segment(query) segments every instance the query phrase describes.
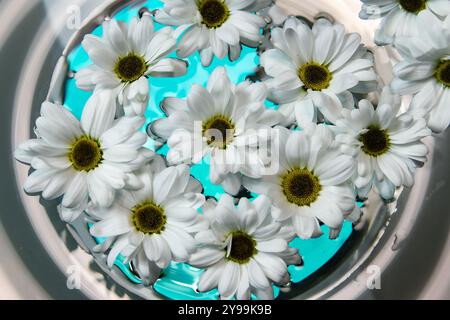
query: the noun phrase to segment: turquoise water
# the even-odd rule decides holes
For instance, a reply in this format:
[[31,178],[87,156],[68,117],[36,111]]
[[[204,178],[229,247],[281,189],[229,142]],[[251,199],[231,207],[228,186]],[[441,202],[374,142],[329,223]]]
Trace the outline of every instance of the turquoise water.
[[[194,83],[206,85],[209,76],[216,67],[225,66],[232,81],[236,83],[243,81],[249,76],[253,74],[259,62],[259,57],[253,48],[244,47],[240,60],[231,63],[227,58],[222,60],[215,58],[211,66],[205,69],[201,64],[198,53],[188,59],[189,63],[188,75],[177,78],[149,78],[151,90],[148,110],[145,115],[147,120],[142,132],[151,121],[165,116],[159,106],[161,101],[166,97],[172,97],[185,98]],[[299,249],[304,262],[304,266],[290,266],[289,270],[293,283],[297,283],[308,277],[320,268],[334,256],[351,235],[352,231],[352,223],[345,222],[340,235],[337,239],[333,240],[328,239],[328,227],[322,226],[324,235],[318,239],[304,240],[296,239],[289,245]],[[200,293],[196,290],[199,277],[203,271],[182,263],[172,263],[163,273],[162,277],[153,285],[156,291],[167,298],[193,300],[216,299],[220,298],[216,289],[206,293]],[[92,93],[83,91],[77,88],[74,79],[67,79],[64,105],[80,120],[83,108]],[[223,189],[210,183],[208,161],[204,161],[191,168],[191,174],[203,183],[205,195],[217,197],[224,193]],[[77,71],[91,63],[85,51],[81,46],[73,51],[68,58],[71,70]],[[114,17],[119,20],[127,21],[138,15],[139,7],[130,6],[122,10]],[[123,258],[119,257],[115,263],[132,282],[140,284],[140,280],[131,270],[129,265],[123,263]],[[167,146],[155,150],[155,142],[149,138],[147,147],[163,155],[167,154]],[[148,9],[155,9],[161,7],[162,3],[156,0],[150,0],[147,4]],[[93,34],[101,36],[102,30],[101,26],[94,29]],[[155,24],[156,29],[160,29],[161,25]],[[268,102],[267,107],[276,107]],[[276,297],[280,289],[275,288]],[[95,239],[100,243],[104,239]]]

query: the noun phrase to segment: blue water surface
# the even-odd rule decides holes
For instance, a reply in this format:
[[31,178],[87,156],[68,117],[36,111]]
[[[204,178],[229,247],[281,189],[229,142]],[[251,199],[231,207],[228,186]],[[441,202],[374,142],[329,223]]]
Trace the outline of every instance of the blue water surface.
[[[215,58],[211,66],[206,68],[202,66],[198,53],[187,59],[189,63],[188,73],[184,77],[172,78],[149,78],[151,90],[148,110],[145,115],[147,120],[145,125],[142,129],[144,133],[148,123],[165,116],[159,106],[164,97],[172,97],[185,98],[194,83],[206,85],[209,76],[217,66],[225,66],[232,82],[237,83],[243,81],[254,72],[259,63],[259,56],[254,48],[244,47],[240,59],[235,62],[231,62],[226,58],[222,60]],[[296,239],[289,244],[293,247],[298,248],[305,264],[301,266],[290,266],[289,270],[293,283],[298,283],[313,274],[333,257],[352,234],[352,223],[345,222],[340,235],[337,239],[331,241],[328,237],[329,229],[325,226],[321,226],[324,234],[321,238],[306,240]],[[199,278],[203,271],[183,263],[172,263],[164,272],[162,277],[154,284],[154,289],[163,296],[172,299],[200,300],[220,298],[216,289],[206,293],[200,293],[196,290]],[[66,82],[65,99],[64,105],[80,120],[84,105],[92,94],[77,88],[74,79],[68,78]],[[217,186],[210,183],[208,161],[203,162],[191,168],[191,174],[203,184],[205,195],[219,198],[224,192],[221,186]],[[91,63],[86,52],[80,45],[68,57],[70,69],[76,72]],[[118,12],[114,17],[119,20],[127,22],[137,15],[140,7],[131,5]],[[123,262],[123,258],[119,257],[115,263],[131,281],[137,284],[141,283],[140,279],[132,272],[129,266]],[[168,150],[166,145],[156,150],[154,141],[150,137],[146,147],[154,150],[165,156]],[[161,7],[163,2],[156,0],[148,0],[147,7],[152,10]],[[98,26],[92,33],[98,36],[102,36],[102,27]],[[161,29],[161,25],[155,23],[155,29]],[[277,107],[268,102],[267,107]],[[279,289],[275,288],[276,297],[279,293]],[[96,239],[99,243],[104,239]]]

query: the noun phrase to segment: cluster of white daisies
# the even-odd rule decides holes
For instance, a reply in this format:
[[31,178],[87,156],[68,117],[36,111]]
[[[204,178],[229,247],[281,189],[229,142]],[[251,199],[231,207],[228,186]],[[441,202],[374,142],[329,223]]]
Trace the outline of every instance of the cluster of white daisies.
[[[204,269],[198,287],[201,292],[217,288],[222,298],[250,299],[253,294],[260,299],[273,299],[273,285],[287,285],[290,279],[287,267],[302,263],[298,251],[287,244],[296,237],[307,239],[322,235],[321,224],[328,225],[331,239],[337,237],[345,219],[357,223],[361,213],[355,203],[358,196],[364,200],[372,189],[387,201],[392,199],[397,187],[413,185],[415,169],[426,160],[428,151],[422,138],[446,129],[450,122],[450,0],[363,0],[362,18],[382,17],[381,27],[376,35],[376,42],[395,46],[405,59],[393,67],[394,79],[390,85],[380,88],[372,54],[364,47],[358,34],[347,33],[342,25],[320,18],[311,27],[296,17],[287,17],[282,25],[268,28],[269,18],[260,12],[275,12],[270,0],[164,0],[164,7],[152,15],[146,13],[127,24],[111,19],[103,22],[103,37],[86,35],[82,44],[93,64],[75,74],[78,87],[93,92],[79,121],[63,106],[45,102],[36,123],[36,138],[23,143],[16,151],[16,158],[34,168],[23,187],[29,193],[40,193],[44,199],[60,199],[59,212],[63,221],[74,222],[83,212],[94,223],[90,229],[92,236],[107,239],[94,249],[106,253],[111,268],[119,254],[130,262],[145,284],[152,285],[171,262],[185,262]],[[194,85],[185,100],[167,96],[160,104],[167,117],[153,121],[148,128],[149,134],[167,142],[169,151],[165,159],[144,147],[148,137],[141,132],[153,77],[174,77],[186,74],[188,65],[183,59],[199,52],[202,64],[208,67],[214,59],[239,59],[242,44],[255,48],[262,43],[263,30],[270,34],[270,45],[260,56],[266,76],[259,82],[232,83],[225,68],[216,68],[206,86]],[[227,191],[218,199],[204,197],[202,184],[190,175],[190,165],[209,160],[210,181]],[[401,95],[414,95],[408,111],[400,112]],[[381,90],[377,106],[360,97]],[[253,200],[241,196],[244,189],[258,195]],[[167,27],[154,31],[153,19]],[[279,106],[275,109],[266,108],[266,99]],[[175,51],[180,59],[168,58]]]

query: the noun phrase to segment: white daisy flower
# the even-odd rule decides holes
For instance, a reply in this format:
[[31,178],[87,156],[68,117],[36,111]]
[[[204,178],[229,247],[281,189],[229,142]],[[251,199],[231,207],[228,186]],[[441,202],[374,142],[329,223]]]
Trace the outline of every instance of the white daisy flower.
[[392,44],[397,37],[409,36],[419,37],[422,39],[423,28],[429,28],[430,24],[422,24],[421,19],[426,19],[430,21],[431,25],[448,16],[450,12],[450,0],[361,0],[363,3],[359,18],[366,19],[377,19],[382,18],[379,28],[375,34],[375,42],[379,45],[383,45]]
[[342,151],[355,156],[357,163],[357,169],[354,179],[360,197],[365,198],[373,186],[383,199],[389,200],[393,198],[396,187],[404,186],[409,187],[413,185],[415,170],[419,163],[425,162],[428,151],[426,146],[421,142],[422,138],[430,135],[430,131],[427,127],[424,119],[414,119],[410,113],[398,114],[400,106],[400,97],[392,94],[389,87],[384,87],[377,109],[367,100],[360,100],[359,109],[349,110],[344,110],[342,119],[336,120],[337,132],[336,141],[340,142]]
[[107,259],[107,263],[111,268],[119,254],[131,262],[145,284],[153,284],[159,277],[162,269],[166,268],[171,261],[186,262],[195,248],[195,242],[192,234],[204,229],[207,225],[200,220],[201,217],[197,211],[205,202],[200,183],[190,176],[189,166],[183,165],[167,168],[161,158],[157,157],[151,164],[146,166],[139,171],[138,176],[144,186],[137,191],[120,190],[117,199],[110,208],[92,206],[86,212],[99,221],[92,225],[90,232],[92,236],[106,238],[107,245],[100,245],[101,250],[106,251],[110,248]]
[[283,117],[276,111],[265,108],[266,88],[261,82],[253,84],[247,81],[236,85],[231,83],[225,68],[220,67],[215,70],[210,78],[206,89],[199,85],[193,86],[186,100],[174,98],[168,98],[163,101],[162,108],[169,117],[152,122],[148,129],[150,135],[155,135],[167,140],[169,151],[167,157],[169,163],[199,163],[205,156],[210,155],[210,181],[215,184],[222,184],[226,191],[232,194],[238,194],[241,184],[239,174],[255,177],[259,177],[266,164],[265,157],[270,146],[271,133],[271,127],[279,123]]
[[85,36],[82,45],[93,64],[76,73],[77,86],[83,90],[92,91],[96,89],[110,89],[113,95],[119,98],[120,104],[124,106],[126,116],[141,115],[145,113],[149,97],[149,77],[174,77],[184,75],[187,71],[187,62],[167,57],[176,48],[176,40],[173,35],[173,30],[168,27],[155,32],[151,16],[144,14],[141,19],[134,18],[129,25],[113,19],[103,22],[103,38],[89,34]]
[[361,43],[361,37],[355,33],[347,34],[342,24],[333,24],[325,19],[320,19],[313,25],[312,29],[296,17],[289,17],[282,28],[273,28],[271,34],[271,40],[275,49],[269,49],[261,55],[261,63],[270,79],[265,81],[269,88],[269,99],[280,105],[279,111],[286,115],[286,125],[294,124],[295,119],[294,114],[298,112],[300,120],[306,123],[317,122],[317,107],[327,117],[326,106],[319,106],[316,100],[319,95],[328,95],[340,99],[346,107],[351,108],[355,107],[352,93],[367,93],[376,89],[377,81],[377,76],[374,70],[373,57]]
[[164,8],[156,12],[155,19],[160,23],[179,27],[176,32],[182,35],[178,47],[178,55],[183,58],[190,56],[196,51],[200,51],[202,64],[206,67],[210,65],[214,56],[222,59],[229,55],[230,60],[237,60],[241,52],[241,43],[254,47],[261,41],[261,28],[267,24],[264,19],[253,12],[270,5],[271,0],[178,0],[163,0]]
[[450,15],[445,21],[444,25],[440,24],[430,27],[430,32],[425,32],[421,38],[406,38],[398,39],[398,48],[404,59],[393,68],[395,78],[390,85],[393,91],[402,95],[411,94],[415,95],[411,104],[410,110],[413,115],[419,118],[424,117],[427,121],[429,128],[438,133],[447,129],[450,123]]
[[292,230],[274,221],[271,215],[271,202],[267,197],[261,196],[251,202],[246,198],[241,198],[237,207],[230,196],[223,194],[218,204],[210,203],[204,206],[204,213],[210,223],[210,229],[197,233],[196,238],[199,248],[192,256],[189,263],[197,267],[206,269],[199,281],[198,288],[202,293],[217,287],[221,297],[226,299],[234,297],[240,300],[247,300],[251,298],[251,294],[255,294],[257,299],[274,299],[273,284],[284,285],[289,284],[290,278],[287,268],[288,264],[300,265],[301,260],[297,249],[291,248],[287,245],[294,237]]
[[324,124],[319,125],[311,124],[302,131],[290,131],[282,127],[277,128],[278,137],[274,140],[279,156],[279,165],[276,174],[266,175],[259,179],[244,178],[243,183],[247,190],[270,197],[276,208],[272,212],[277,220],[292,224],[298,236],[304,239],[320,236],[322,232],[319,224],[319,220],[331,228],[330,237],[334,238],[338,235],[343,223],[344,219],[355,221],[359,218],[359,210],[356,204],[356,196],[353,186],[348,182],[354,171],[354,160],[351,156],[342,154],[334,141],[333,132]]
[[143,126],[145,119],[138,117],[122,118],[114,122],[115,102],[107,92],[98,92],[92,96],[85,107],[80,123],[65,107],[47,102],[42,103],[41,115],[36,121],[36,127],[35,131],[37,138],[28,141],[19,146],[15,153],[16,159],[20,161],[31,165],[34,170],[25,182],[24,188],[27,193],[36,193],[41,192],[44,199],[55,199],[63,195],[60,211],[62,219],[71,222],[87,207],[89,198],[99,206],[109,206],[113,202],[116,190],[126,187],[139,187],[140,183],[132,172],[155,154],[143,147],[148,137],[138,130]]

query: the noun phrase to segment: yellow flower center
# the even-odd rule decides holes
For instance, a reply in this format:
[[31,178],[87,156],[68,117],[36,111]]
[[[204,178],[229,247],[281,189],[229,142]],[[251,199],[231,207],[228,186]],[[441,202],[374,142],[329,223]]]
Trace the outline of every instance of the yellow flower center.
[[217,114],[209,119],[203,123],[203,136],[207,138],[207,143],[212,147],[224,149],[233,141],[234,137],[235,130],[235,126],[229,117],[219,114]]
[[131,83],[138,80],[145,75],[148,68],[148,66],[144,58],[134,53],[130,53],[126,56],[120,57],[117,61],[114,68],[114,72],[121,81],[125,83]]
[[163,209],[159,206],[150,201],[144,201],[144,202],[134,207],[131,212],[131,220],[136,230],[145,234],[159,234],[164,231],[167,220],[166,216]]
[[359,139],[362,144],[362,150],[367,154],[374,157],[377,157],[389,151],[390,147],[390,138],[388,132],[385,130],[383,130],[376,126],[369,126],[368,131],[365,133],[360,135]]
[[298,75],[304,85],[304,89],[311,89],[315,91],[320,91],[325,89],[329,87],[332,79],[332,74],[329,70],[328,67],[314,62],[310,62],[300,67],[298,71]]
[[294,168],[281,177],[281,184],[283,192],[289,202],[295,204],[300,207],[305,206],[309,206],[317,200],[321,191],[322,187],[318,178],[311,171],[306,168]]
[[399,0],[399,2],[402,8],[406,11],[412,13],[417,14],[423,10],[427,9],[426,8],[426,4],[427,0]]
[[251,258],[257,253],[256,246],[256,242],[251,236],[246,233],[242,231],[236,231],[231,233],[232,238],[231,243],[231,248],[229,254],[227,258],[232,261],[237,263],[242,264],[248,263]]
[[68,157],[71,163],[73,168],[78,171],[84,171],[88,172],[98,167],[98,165],[102,162],[103,158],[103,153],[100,146],[99,142],[95,139],[91,138],[87,136],[82,136],[77,139],[72,145],[69,152]]
[[439,63],[437,67],[435,72],[435,76],[438,82],[442,83],[445,87],[450,87],[450,60],[444,60]]
[[220,27],[227,21],[230,16],[230,11],[225,1],[221,0],[204,0],[199,2],[198,8],[200,13],[202,17],[202,23],[207,27],[211,29]]

